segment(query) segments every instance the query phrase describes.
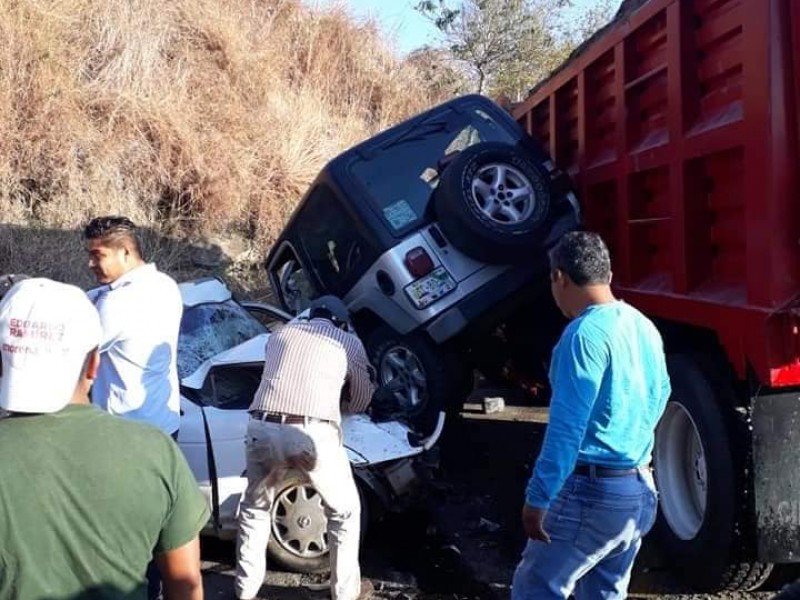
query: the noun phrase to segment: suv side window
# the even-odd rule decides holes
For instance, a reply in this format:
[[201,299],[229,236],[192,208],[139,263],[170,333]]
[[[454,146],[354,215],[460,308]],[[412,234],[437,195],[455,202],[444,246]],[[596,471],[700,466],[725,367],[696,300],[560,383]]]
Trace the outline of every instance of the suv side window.
[[345,208],[335,194],[325,184],[319,184],[311,193],[307,199],[302,222],[299,228],[299,236],[316,275],[322,283],[327,293],[344,296],[369,267],[369,259],[373,257],[370,244],[362,235],[363,229]]
[[310,301],[318,295],[312,282],[292,246],[286,243],[277,258],[269,267],[269,274],[274,288],[277,292],[284,307],[291,313],[296,315],[308,308]]

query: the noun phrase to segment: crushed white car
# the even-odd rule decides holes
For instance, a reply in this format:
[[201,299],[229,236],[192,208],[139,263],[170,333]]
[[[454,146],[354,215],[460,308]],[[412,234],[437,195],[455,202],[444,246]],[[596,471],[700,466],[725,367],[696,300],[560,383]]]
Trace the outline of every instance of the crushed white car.
[[[260,381],[265,343],[271,331],[293,318],[286,313],[270,305],[237,302],[222,280],[210,278],[180,284],[184,307],[178,350],[178,366],[181,383],[181,423],[178,442],[203,492],[207,495],[213,514],[205,533],[225,538],[235,536],[240,497],[246,487],[244,441],[248,419],[247,410]],[[436,443],[445,421],[442,414],[434,432],[423,440],[400,421],[374,422],[366,415],[348,415],[343,418],[344,439],[362,499],[362,529],[366,528],[369,506],[374,503],[390,511],[401,507],[417,488],[418,475],[415,463]],[[277,494],[272,513],[272,531],[267,554],[284,567],[304,573],[327,569],[329,553],[325,517],[320,497],[309,483],[298,476],[287,478],[283,489]]]

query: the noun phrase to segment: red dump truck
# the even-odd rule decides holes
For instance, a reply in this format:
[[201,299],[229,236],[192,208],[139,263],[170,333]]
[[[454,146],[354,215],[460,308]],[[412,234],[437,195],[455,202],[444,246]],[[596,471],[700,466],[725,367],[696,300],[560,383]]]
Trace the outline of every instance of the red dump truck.
[[800,562],[800,182],[798,146],[800,91],[800,0],[627,0],[615,22],[592,39],[512,112],[526,132],[544,144],[557,166],[569,172],[575,181],[587,228],[602,233],[612,249],[616,292],[656,321],[665,339],[674,393],[658,429],[654,461],[661,497],[656,534],[668,561],[698,588],[755,588],[777,563]]
[[661,497],[657,534],[668,562],[699,588],[753,588],[764,580],[774,564],[800,562],[800,156],[797,151],[800,126],[800,0],[628,0],[613,24],[600,32],[514,110],[514,119],[546,147],[557,166],[573,175],[587,228],[602,233],[612,250],[616,293],[654,318],[665,339],[674,392],[658,431],[654,459]]

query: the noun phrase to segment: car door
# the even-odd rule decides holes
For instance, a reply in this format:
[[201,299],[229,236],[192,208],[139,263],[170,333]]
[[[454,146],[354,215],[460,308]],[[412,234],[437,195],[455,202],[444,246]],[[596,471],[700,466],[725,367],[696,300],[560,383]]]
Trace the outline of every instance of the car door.
[[212,488],[212,505],[217,527],[222,532],[235,530],[240,498],[247,485],[245,449],[244,443],[249,417],[247,410],[259,385],[263,364],[255,362],[215,366],[209,372],[202,393],[204,406],[200,407],[203,414],[206,440],[210,448],[208,455],[208,470]]
[[[271,330],[234,299],[222,280],[204,279],[179,285],[184,304],[178,348],[178,369],[181,382],[181,425],[178,442],[201,489],[208,497],[212,512],[212,527],[219,532],[234,528],[240,495],[246,485],[244,441],[248,419],[247,411],[260,381],[265,344]],[[277,324],[289,317],[278,308],[259,304],[260,313],[268,314]]]
[[[247,411],[259,386],[263,369],[264,346],[266,342],[266,336],[259,336],[235,348],[207,373],[203,388],[203,413],[208,431],[207,436],[211,449],[210,455],[210,470],[213,474],[217,524],[221,532],[236,530],[240,499],[247,485],[245,448],[244,444],[249,416]],[[271,334],[292,318],[288,313],[272,305],[254,302],[241,302],[240,305]]]

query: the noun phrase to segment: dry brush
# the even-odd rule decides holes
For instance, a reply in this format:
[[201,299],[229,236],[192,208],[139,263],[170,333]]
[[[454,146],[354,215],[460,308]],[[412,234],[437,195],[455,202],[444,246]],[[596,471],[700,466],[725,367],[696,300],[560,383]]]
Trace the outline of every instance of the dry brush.
[[340,7],[325,11],[309,9],[293,0],[0,0],[0,272],[29,272],[87,284],[78,229],[91,216],[108,213],[126,214],[149,229],[149,246],[166,267],[186,276],[186,247],[207,236],[240,236],[246,239],[254,257],[261,257],[319,168],[341,149],[437,101],[414,66],[397,59],[373,23],[355,23]]

